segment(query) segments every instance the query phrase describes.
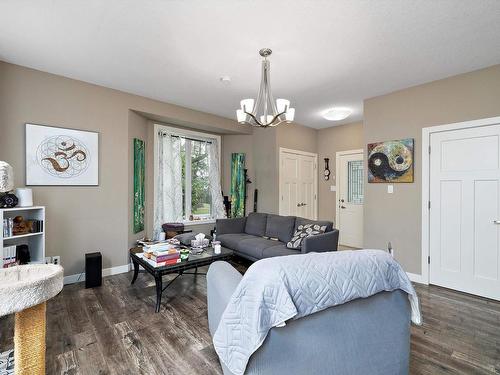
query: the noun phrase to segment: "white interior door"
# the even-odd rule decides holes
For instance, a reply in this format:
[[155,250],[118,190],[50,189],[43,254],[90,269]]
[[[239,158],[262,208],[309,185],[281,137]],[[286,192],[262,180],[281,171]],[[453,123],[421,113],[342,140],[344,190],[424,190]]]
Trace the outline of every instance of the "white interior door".
[[474,294],[496,299],[500,299],[500,253],[499,249],[500,211],[500,124],[459,130],[454,130],[430,134],[430,211],[429,215],[430,283]]
[[316,203],[315,180],[316,176],[316,158],[308,155],[300,155],[299,160],[299,184],[299,201],[297,202],[300,206],[298,209],[298,216],[310,219],[316,219],[316,215],[315,211]]
[[281,156],[280,170],[281,190],[280,215],[298,216],[299,208],[298,204],[301,198],[299,190],[300,182],[300,175],[299,177],[300,165],[298,155],[289,153],[282,153]]
[[341,152],[336,154],[337,162],[337,188],[338,192],[337,223],[336,225],[339,230],[339,243],[346,246],[361,248],[363,247],[363,215],[364,193],[364,172],[363,151],[357,151],[355,152]]
[[300,153],[300,151],[286,150],[280,150],[280,194],[281,196],[279,208],[280,215],[285,215],[298,216],[310,219],[317,219],[317,178],[316,174],[317,164],[317,156],[313,154]]

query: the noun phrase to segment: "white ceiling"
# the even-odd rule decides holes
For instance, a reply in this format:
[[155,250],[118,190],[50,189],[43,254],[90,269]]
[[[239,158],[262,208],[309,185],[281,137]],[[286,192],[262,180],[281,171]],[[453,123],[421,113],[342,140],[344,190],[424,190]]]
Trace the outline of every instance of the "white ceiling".
[[[500,0],[379,0],[375,1],[345,0],[274,1],[270,0],[105,0],[0,0],[0,59],[9,62],[232,118],[241,98],[256,96],[260,77],[260,57],[257,51],[262,47],[271,47],[274,52],[271,58],[271,76],[274,96],[289,98],[296,109],[296,121],[309,127],[322,128],[363,119],[363,99],[422,83],[500,63]],[[353,107],[354,114],[342,122],[332,122],[322,119],[321,111],[333,106]],[[230,85],[223,85],[218,79],[227,74],[232,78]]]

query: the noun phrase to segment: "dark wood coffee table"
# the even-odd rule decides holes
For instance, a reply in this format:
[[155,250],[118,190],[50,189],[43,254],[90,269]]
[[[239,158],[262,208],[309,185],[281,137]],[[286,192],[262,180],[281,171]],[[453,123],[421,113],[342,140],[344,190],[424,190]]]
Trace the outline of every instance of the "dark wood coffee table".
[[[143,250],[142,247],[137,247],[130,249],[129,254],[134,266],[134,274],[131,284],[134,284],[137,278],[139,271],[139,266],[141,266],[150,274],[154,277],[156,286],[156,307],[155,312],[159,312],[161,304],[161,297],[164,290],[169,286],[180,276],[184,274],[202,275],[206,275],[206,273],[198,273],[198,267],[206,266],[216,261],[223,260],[230,260],[233,254],[232,250],[222,247],[220,254],[215,254],[213,248],[209,247],[204,249],[202,253],[198,255],[190,254],[189,259],[173,265],[169,265],[158,267],[154,266],[142,257]],[[171,274],[172,273],[177,273],[177,276],[173,279],[169,281],[167,285],[163,287],[162,277],[167,274]],[[185,271],[194,269],[196,272],[185,272]]]

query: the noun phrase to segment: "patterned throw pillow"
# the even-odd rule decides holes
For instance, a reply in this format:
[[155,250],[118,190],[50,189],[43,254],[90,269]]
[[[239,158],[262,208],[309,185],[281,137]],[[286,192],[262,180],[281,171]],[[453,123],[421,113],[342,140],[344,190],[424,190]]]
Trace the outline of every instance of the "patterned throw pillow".
[[292,249],[300,249],[302,245],[303,240],[307,237],[320,234],[325,233],[326,229],[326,226],[321,226],[317,224],[304,224],[298,226],[291,240],[287,243],[286,247]]

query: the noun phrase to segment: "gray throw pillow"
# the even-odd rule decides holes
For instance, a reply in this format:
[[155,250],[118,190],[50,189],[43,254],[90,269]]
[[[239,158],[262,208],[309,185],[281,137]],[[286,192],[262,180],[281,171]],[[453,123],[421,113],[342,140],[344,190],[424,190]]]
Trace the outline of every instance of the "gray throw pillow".
[[298,226],[291,240],[287,243],[286,247],[292,249],[300,249],[302,245],[303,240],[307,237],[311,236],[325,233],[327,226],[321,226],[317,224],[303,224]]

